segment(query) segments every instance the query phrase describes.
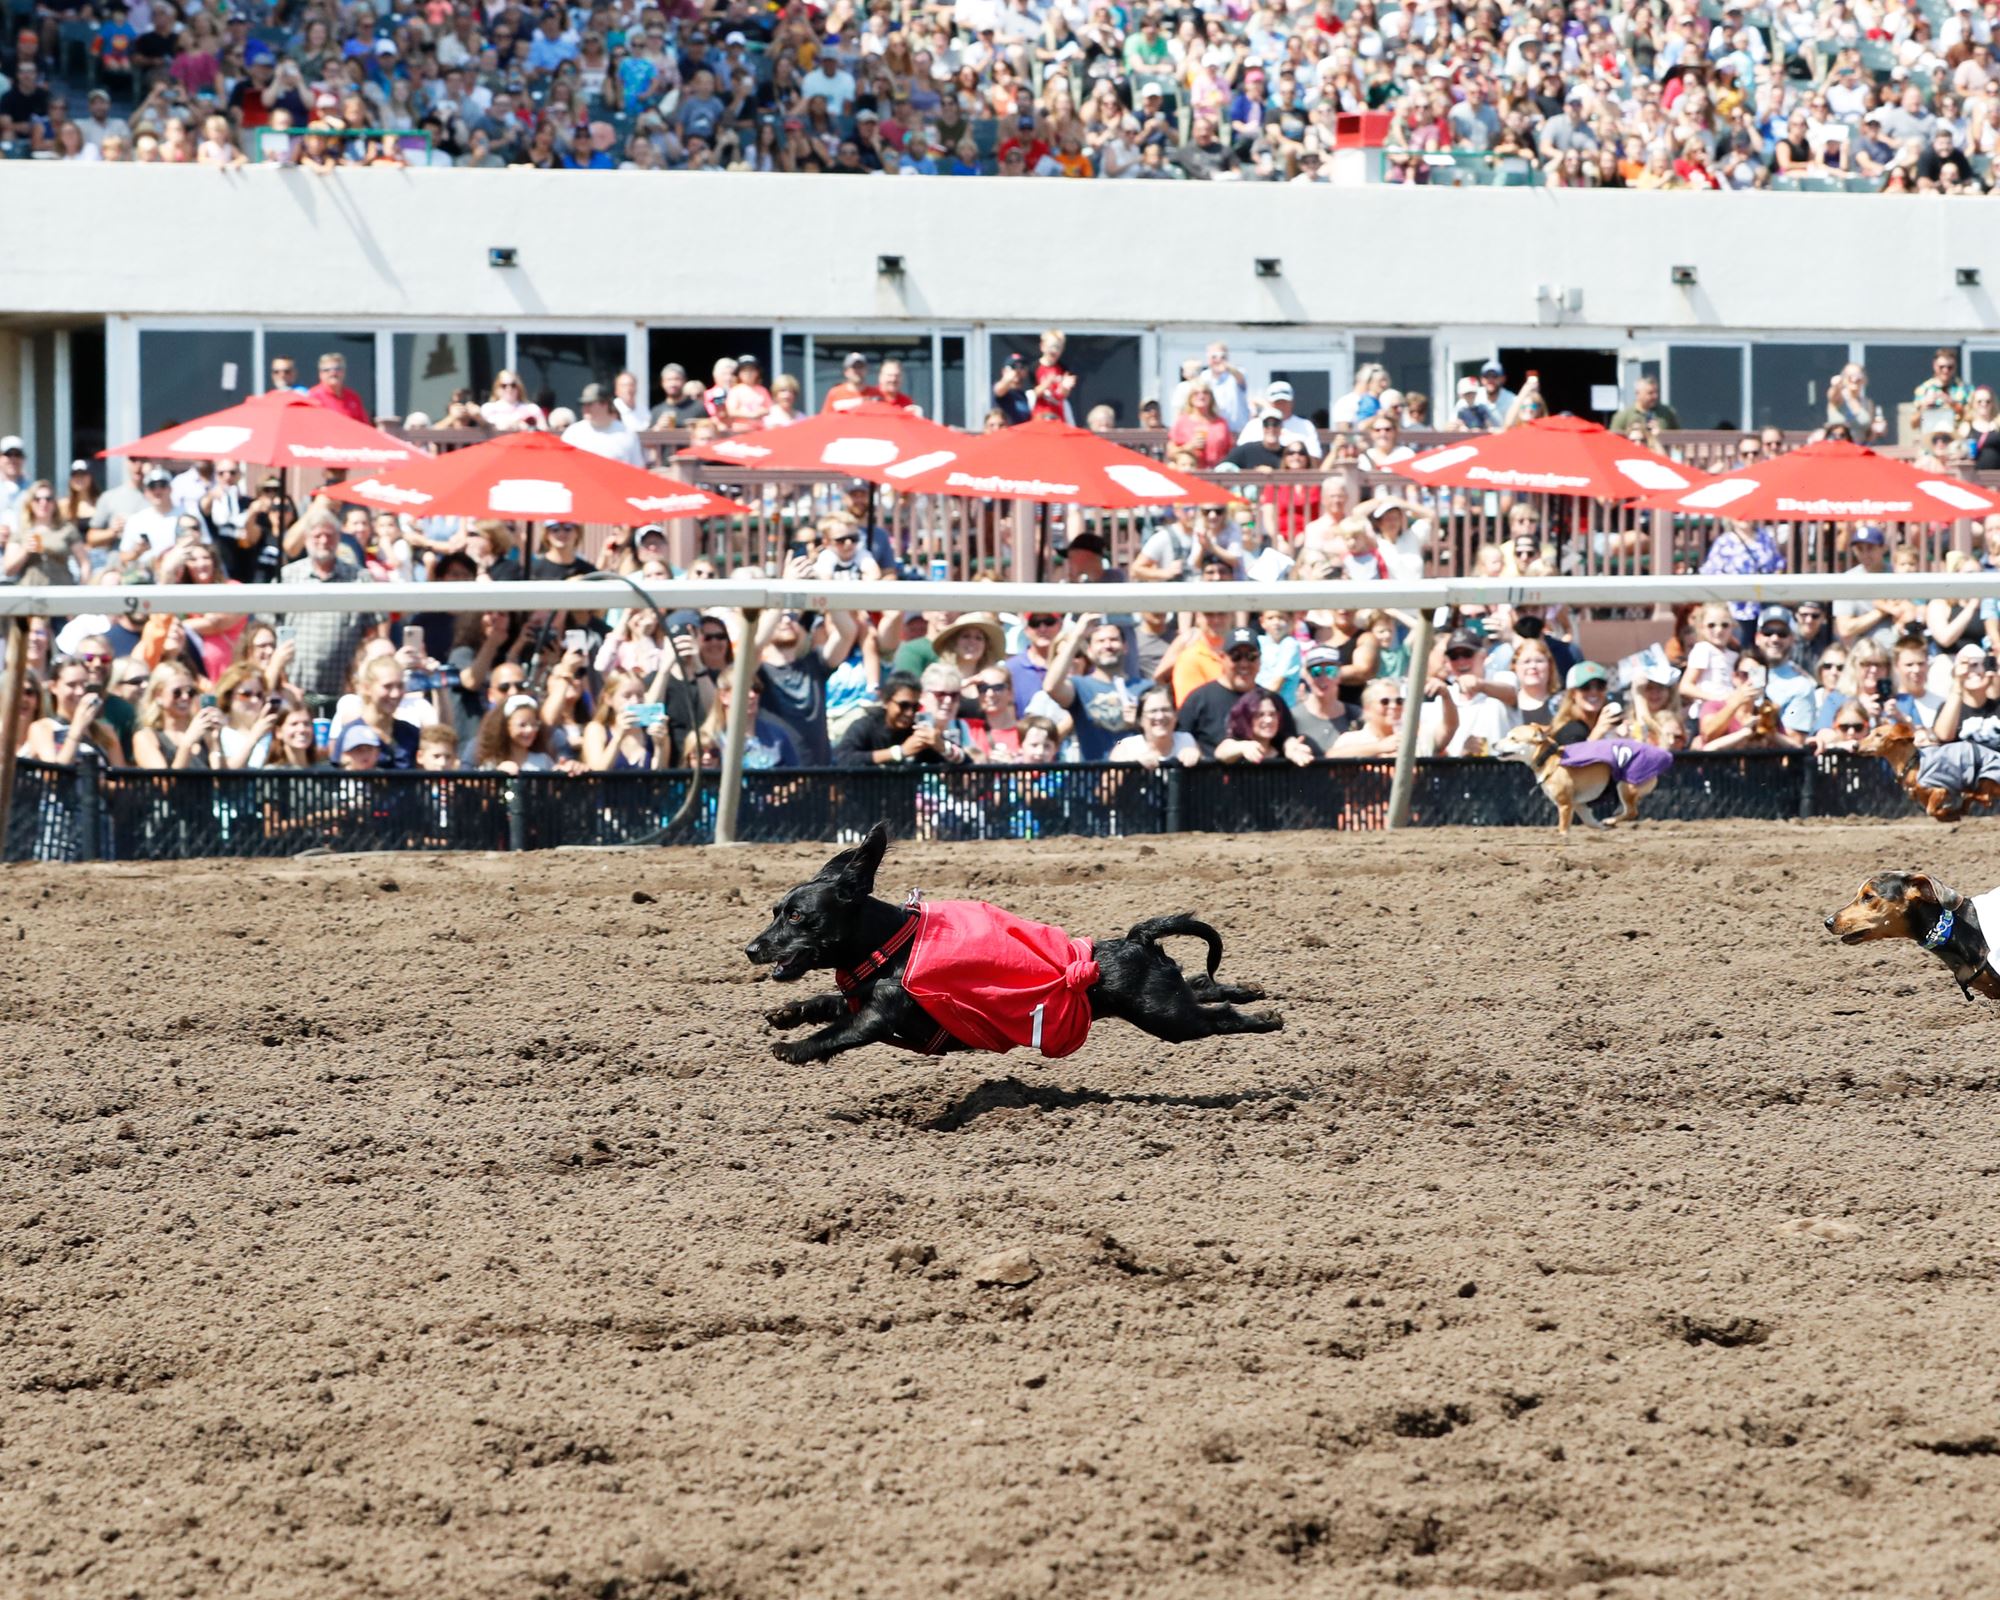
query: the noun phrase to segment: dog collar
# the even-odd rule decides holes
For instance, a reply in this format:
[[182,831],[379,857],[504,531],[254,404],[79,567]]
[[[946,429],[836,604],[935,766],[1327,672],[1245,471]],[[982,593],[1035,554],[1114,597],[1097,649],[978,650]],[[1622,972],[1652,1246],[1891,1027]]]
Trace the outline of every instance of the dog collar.
[[1936,951],[1951,939],[1955,926],[1955,913],[1948,908],[1943,910],[1932,930],[1920,941],[1923,948]]

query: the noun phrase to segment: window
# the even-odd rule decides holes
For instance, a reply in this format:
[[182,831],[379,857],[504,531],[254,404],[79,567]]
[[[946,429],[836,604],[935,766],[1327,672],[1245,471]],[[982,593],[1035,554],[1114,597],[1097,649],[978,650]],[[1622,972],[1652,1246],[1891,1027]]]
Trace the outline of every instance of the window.
[[269,387],[269,363],[278,356],[290,357],[296,366],[298,384],[309,389],[318,382],[317,362],[322,354],[339,354],[346,362],[344,385],[359,395],[371,417],[377,408],[375,342],[373,332],[336,332],[267,328],[264,337],[265,370],[254,375],[251,392],[260,392]]
[[[1356,335],[1354,342],[1354,361],[1357,368],[1364,363],[1376,363],[1387,368],[1392,386],[1407,395],[1412,390],[1428,394],[1432,380],[1432,342],[1429,336],[1364,335]],[[1296,409],[1302,413],[1307,411],[1302,398]],[[1432,414],[1437,415],[1437,407],[1433,398]]]
[[828,333],[812,337],[812,372],[801,376],[805,392],[802,402],[808,411],[822,410],[828,391],[843,381],[843,363],[849,354],[861,354],[867,360],[867,386],[876,385],[883,360],[896,360],[902,362],[901,390],[914,398],[927,418],[933,414],[932,343],[929,334],[903,338],[862,337]]
[[945,425],[962,428],[966,426],[965,382],[966,340],[961,336],[946,336],[941,339],[940,394],[940,413],[936,419]]
[[405,417],[414,411],[427,414],[435,425],[443,418],[457,389],[470,389],[475,404],[482,404],[491,397],[493,378],[505,365],[505,336],[498,332],[442,332],[398,333],[393,336],[393,405],[396,416]]
[[546,412],[560,406],[576,411],[582,389],[595,381],[609,390],[626,361],[626,340],[623,334],[572,334],[548,332],[522,332],[516,338],[516,363],[524,382],[527,397]]
[[[1082,427],[1092,407],[1108,403],[1115,412],[1114,427],[1136,427],[1140,385],[1140,338],[1135,335],[1102,335],[1074,334],[1067,336],[1062,364],[1078,378],[1070,398],[1072,422]],[[989,344],[989,371],[997,377],[1010,354],[1018,352],[1033,366],[1038,362],[1040,330],[991,333]],[[970,408],[975,427],[993,405],[990,394],[978,397]]]
[[710,385],[715,363],[722,358],[739,359],[746,354],[755,356],[761,365],[763,385],[768,389],[777,372],[773,367],[772,331],[768,326],[698,328],[653,328],[648,331],[649,371],[641,376],[641,390],[654,410],[665,400],[659,388],[659,372],[668,362],[682,365],[687,375]]
[[[1887,419],[1891,439],[1895,436],[1899,406],[1913,399],[1917,386],[1931,376],[1932,363],[1939,348],[1957,348],[1932,342],[1923,344],[1871,344],[1864,346],[1863,361],[1868,377],[1868,395]],[[1966,364],[1961,352],[1961,375]]]
[[1673,345],[1667,350],[1665,397],[1684,429],[1740,429],[1744,424],[1742,347],[1722,344]]
[[1848,361],[1849,347],[1844,343],[1791,344],[1759,343],[1751,346],[1752,424],[1757,427],[1774,426],[1789,430],[1812,430],[1825,424],[1828,382]]
[[254,344],[250,331],[175,330],[142,331],[139,338],[140,392],[140,431],[147,434],[242,401],[261,388],[253,368]]

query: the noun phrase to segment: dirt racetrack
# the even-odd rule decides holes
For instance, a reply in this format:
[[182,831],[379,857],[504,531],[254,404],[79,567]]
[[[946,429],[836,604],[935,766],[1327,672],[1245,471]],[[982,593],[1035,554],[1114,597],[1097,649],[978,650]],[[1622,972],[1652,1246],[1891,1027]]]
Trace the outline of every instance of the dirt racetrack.
[[774,894],[820,863],[819,848],[5,870],[0,1022],[0,1596],[395,1596],[634,1600],[975,1596],[1968,1596],[2000,1590],[1999,1008],[1965,1004],[1938,963],[1908,943],[1841,949],[1817,925],[1870,869],[1924,863],[1967,892],[2000,883],[2000,823],[1655,826],[1560,846],[1544,831],[893,848],[881,888],[984,897],[1093,935],[1187,907],[1224,931],[1226,975],[1271,986],[1288,1032],[1170,1049],[1108,1022],[1077,1057],[922,1060],[877,1047],[812,1070],[772,1062],[759,1012],[775,1000],[739,953]]

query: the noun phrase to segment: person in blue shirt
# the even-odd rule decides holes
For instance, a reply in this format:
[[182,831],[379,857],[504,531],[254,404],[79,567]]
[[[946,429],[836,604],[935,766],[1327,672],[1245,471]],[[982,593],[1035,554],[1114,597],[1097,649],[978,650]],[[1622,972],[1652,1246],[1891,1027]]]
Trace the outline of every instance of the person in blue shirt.
[[551,74],[565,62],[575,59],[580,51],[574,34],[564,34],[562,15],[552,10],[543,13],[537,33],[529,43],[527,62],[530,74]]
[[715,81],[710,73],[703,69],[693,77],[676,111],[676,123],[683,139],[698,137],[714,142],[727,109],[725,103],[715,92]]
[[[1119,741],[1136,730],[1139,700],[1150,685],[1127,669],[1127,648],[1124,629],[1100,615],[1079,616],[1065,638],[1058,642],[1040,692],[1071,715],[1079,760],[1102,763]],[[1077,672],[1079,653],[1083,655],[1088,670]]]

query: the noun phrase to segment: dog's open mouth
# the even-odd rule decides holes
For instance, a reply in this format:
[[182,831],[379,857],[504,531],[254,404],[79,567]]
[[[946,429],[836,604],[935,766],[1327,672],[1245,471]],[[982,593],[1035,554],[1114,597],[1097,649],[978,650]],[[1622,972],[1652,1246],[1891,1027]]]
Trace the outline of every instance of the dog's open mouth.
[[770,974],[771,980],[782,982],[795,981],[809,969],[809,958],[806,954],[800,953],[781,958],[773,963]]
[[1865,940],[1869,930],[1863,929],[1838,934],[1840,942],[1846,945],[1853,945]]

